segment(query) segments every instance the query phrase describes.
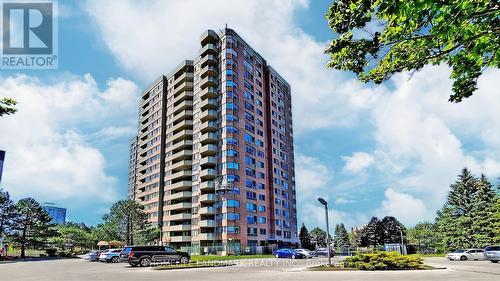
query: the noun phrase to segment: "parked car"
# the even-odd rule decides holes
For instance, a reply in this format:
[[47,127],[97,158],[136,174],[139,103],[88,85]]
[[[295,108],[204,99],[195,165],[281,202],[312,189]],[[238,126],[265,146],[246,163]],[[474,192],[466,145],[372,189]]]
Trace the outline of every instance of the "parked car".
[[307,249],[297,249],[294,251],[296,251],[305,255],[306,258],[310,258],[315,257],[317,256],[315,252],[313,251],[311,251]]
[[500,260],[500,246],[489,246],[484,249],[484,258],[494,263],[498,263]]
[[458,250],[457,250],[447,254],[446,257],[449,261],[455,260],[459,260],[463,261],[470,260],[483,260],[484,258],[483,250],[481,249],[460,249]]
[[190,257],[188,253],[179,251],[171,246],[126,246],[120,254],[120,259],[122,260],[126,259],[130,265],[135,266],[139,265],[145,267],[150,266],[152,262],[166,262],[173,263],[177,262],[182,263],[189,263]]
[[[328,249],[326,248],[320,248],[315,251],[315,252],[317,256],[323,256],[327,257],[328,255]],[[335,254],[335,250],[331,248],[330,251],[330,255],[332,258]]]
[[277,258],[286,258],[299,259],[306,258],[306,255],[297,251],[293,249],[285,248],[281,249],[279,249],[274,251],[272,254]]
[[90,252],[85,255],[84,255],[83,259],[85,260],[92,261],[98,261],[100,255],[100,251],[92,251]]
[[116,263],[120,262],[120,253],[121,253],[123,249],[110,249],[101,253],[99,257],[99,261],[111,263]]

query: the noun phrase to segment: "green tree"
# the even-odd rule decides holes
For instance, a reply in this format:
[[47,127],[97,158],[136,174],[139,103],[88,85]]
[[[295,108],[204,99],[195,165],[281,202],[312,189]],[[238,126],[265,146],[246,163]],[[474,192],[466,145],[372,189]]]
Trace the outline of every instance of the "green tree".
[[56,236],[51,238],[50,242],[60,248],[64,248],[68,247],[72,249],[75,247],[83,248],[87,249],[92,247],[94,244],[91,233],[90,229],[83,224],[68,222],[67,223],[58,225],[56,227]]
[[116,223],[110,222],[104,222],[106,223],[99,224],[95,227],[91,229],[91,236],[93,241],[93,245],[95,245],[100,241],[118,241],[122,240],[122,237],[119,228]]
[[15,216],[15,206],[13,202],[10,198],[10,197],[9,193],[0,189],[0,238],[1,238],[8,233],[9,228],[12,226],[13,220]]
[[10,238],[14,243],[20,246],[21,250],[21,258],[25,258],[25,251],[27,247],[38,247],[46,244],[48,238],[54,235],[53,223],[51,224],[51,218],[48,213],[44,210],[38,202],[32,198],[25,198],[18,201],[15,205],[16,211],[16,215],[13,220],[12,231]]
[[135,239],[137,244],[148,245],[156,244],[159,240],[160,232],[160,228],[156,226],[149,226],[138,231]]
[[317,227],[311,230],[310,235],[311,239],[311,243],[316,247],[314,248],[321,248],[326,247],[326,232],[323,230]]
[[395,218],[391,216],[387,216],[382,219],[381,224],[382,231],[383,235],[382,242],[385,243],[401,243],[401,233],[402,231],[403,239],[404,242],[405,238],[405,234],[406,230],[404,226]]
[[0,117],[4,115],[8,115],[13,114],[18,110],[14,107],[17,103],[16,101],[10,98],[1,98],[0,101]]
[[335,244],[336,247],[341,249],[342,252],[346,252],[349,248],[351,244],[350,243],[349,235],[343,223],[341,223],[336,225],[335,230],[334,238]]
[[300,229],[299,236],[300,243],[302,248],[309,249],[313,250],[313,246],[311,242],[311,237],[308,231],[308,230],[304,224],[303,222],[302,225]]
[[104,221],[112,226],[116,227],[117,232],[122,240],[129,245],[134,245],[134,240],[135,234],[145,226],[147,220],[147,216],[143,209],[143,206],[137,202],[133,200],[121,200],[112,205],[110,212],[103,217]]
[[329,26],[339,36],[332,41],[326,51],[332,57],[326,66],[337,69],[354,72],[360,80],[365,82],[372,81],[379,84],[388,79],[394,74],[404,71],[418,71],[426,65],[437,65],[445,62],[452,68],[453,92],[449,99],[450,102],[459,102],[473,94],[476,89],[477,79],[487,67],[500,67],[500,2],[490,0],[463,0],[447,1],[425,0],[402,1],[386,0],[338,0],[333,2],[326,16]]
[[496,242],[500,233],[497,228],[499,208],[497,203],[499,199],[499,195],[495,191],[484,175],[479,180],[465,168],[464,168],[455,183],[451,185],[451,189],[448,195],[447,200],[442,209],[438,211],[436,222],[437,235],[440,240],[440,250],[445,251],[458,248],[482,247]]
[[408,243],[411,244],[416,245],[419,252],[424,253],[430,250],[435,250],[437,241],[436,237],[435,224],[428,222],[417,223],[414,227],[408,229]]
[[372,246],[376,247],[383,244],[383,231],[382,227],[381,222],[377,217],[372,217],[372,218],[369,222],[366,227],[364,227],[361,233],[362,237],[363,236],[360,240],[364,242],[362,246]]

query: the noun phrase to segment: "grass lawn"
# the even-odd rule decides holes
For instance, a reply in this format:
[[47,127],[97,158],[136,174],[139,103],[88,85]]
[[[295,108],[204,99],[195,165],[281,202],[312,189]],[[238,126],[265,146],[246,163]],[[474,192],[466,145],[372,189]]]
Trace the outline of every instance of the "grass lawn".
[[[344,267],[333,266],[331,267],[324,265],[322,266],[312,267],[307,270],[314,271],[361,271],[361,269]],[[430,270],[443,269],[447,269],[445,268],[436,267],[425,265],[423,265],[423,268],[417,269],[390,269],[393,271],[415,270]],[[381,270],[363,270],[366,271],[386,271],[388,270],[383,270],[379,269]]]
[[194,255],[196,256],[191,256],[191,261],[197,262],[198,261],[215,261],[232,260],[247,259],[268,258],[274,258],[274,256],[272,255],[249,255],[231,256],[227,256],[207,255]]
[[[40,257],[40,254],[46,254],[45,250],[36,250],[26,249],[25,253],[26,257]],[[15,257],[20,257],[21,253],[21,251],[20,249],[15,251],[10,251],[8,252],[8,256]]]

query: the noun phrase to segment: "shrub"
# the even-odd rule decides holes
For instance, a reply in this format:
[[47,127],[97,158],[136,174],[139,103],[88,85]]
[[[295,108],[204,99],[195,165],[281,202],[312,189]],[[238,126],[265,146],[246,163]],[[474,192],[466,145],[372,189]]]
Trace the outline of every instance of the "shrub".
[[347,267],[354,268],[362,270],[397,270],[420,269],[424,269],[423,260],[419,257],[403,256],[396,252],[376,252],[372,253],[359,253],[354,256],[346,258],[344,262],[344,266]]

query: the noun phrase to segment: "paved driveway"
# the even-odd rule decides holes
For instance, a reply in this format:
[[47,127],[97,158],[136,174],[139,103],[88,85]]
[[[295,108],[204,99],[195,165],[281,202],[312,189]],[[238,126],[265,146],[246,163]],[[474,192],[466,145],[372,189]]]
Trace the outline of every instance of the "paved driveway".
[[[326,259],[299,260],[279,259],[265,259],[239,260],[235,266],[220,268],[191,269],[162,271],[155,271],[148,268],[132,268],[125,264],[110,264],[84,261],[79,259],[59,260],[0,264],[0,280],[41,281],[96,280],[117,280],[121,281],[132,280],[228,280],[270,280],[274,281],[281,280],[291,281],[296,280],[368,280],[372,281],[383,280],[427,280],[431,281],[442,280],[472,280],[476,281],[489,280],[500,280],[500,265],[484,261],[449,262],[443,258],[431,258],[426,260],[426,264],[448,268],[443,270],[374,272],[358,271],[316,272],[306,270],[307,267],[326,262]],[[334,258],[334,262],[340,259]]]

